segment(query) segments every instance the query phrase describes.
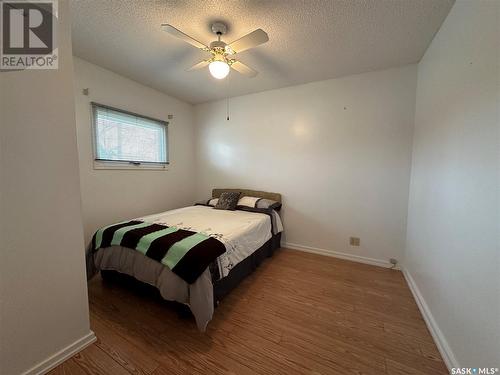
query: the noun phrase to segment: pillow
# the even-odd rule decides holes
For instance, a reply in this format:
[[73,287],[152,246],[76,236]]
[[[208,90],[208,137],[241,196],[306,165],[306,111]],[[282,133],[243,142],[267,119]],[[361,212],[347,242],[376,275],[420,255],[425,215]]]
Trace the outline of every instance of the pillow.
[[246,196],[240,198],[237,205],[240,206],[244,206],[248,207],[255,208],[256,206],[257,201],[261,199],[261,198]]
[[195,205],[199,205],[208,206],[214,207],[217,203],[218,202],[218,198],[211,198],[213,199],[203,200],[199,201],[195,203]]
[[278,211],[281,209],[282,205],[282,203],[280,202],[268,199],[261,199],[256,202],[256,208],[261,208],[272,209]]
[[216,209],[229,210],[235,210],[241,193],[239,192],[223,192],[220,196],[217,203],[214,208]]
[[281,207],[281,203],[273,200],[255,197],[245,196],[241,198],[240,198],[238,202],[238,206],[243,207],[257,208],[266,209],[273,209],[278,211]]

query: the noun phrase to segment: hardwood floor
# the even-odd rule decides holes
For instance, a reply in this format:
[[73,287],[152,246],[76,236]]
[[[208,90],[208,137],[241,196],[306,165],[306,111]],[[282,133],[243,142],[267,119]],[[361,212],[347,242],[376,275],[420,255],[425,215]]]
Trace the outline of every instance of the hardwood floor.
[[98,338],[97,342],[53,370],[50,374],[147,374],[156,375],[179,374],[439,374],[448,374],[403,277],[400,272],[362,264],[290,250],[280,250],[263,264],[237,288],[225,298],[217,309],[206,334],[198,333],[192,317],[180,316],[178,311],[160,299],[120,284],[106,284],[97,276],[89,285],[91,326]]

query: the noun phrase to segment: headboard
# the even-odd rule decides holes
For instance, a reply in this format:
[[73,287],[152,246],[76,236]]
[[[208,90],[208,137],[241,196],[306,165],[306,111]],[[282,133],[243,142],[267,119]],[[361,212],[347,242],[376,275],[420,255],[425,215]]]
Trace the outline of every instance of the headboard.
[[277,193],[268,192],[251,190],[247,189],[224,189],[216,188],[212,190],[212,198],[219,198],[222,192],[241,192],[241,196],[249,196],[267,199],[273,200],[281,203],[281,194]]

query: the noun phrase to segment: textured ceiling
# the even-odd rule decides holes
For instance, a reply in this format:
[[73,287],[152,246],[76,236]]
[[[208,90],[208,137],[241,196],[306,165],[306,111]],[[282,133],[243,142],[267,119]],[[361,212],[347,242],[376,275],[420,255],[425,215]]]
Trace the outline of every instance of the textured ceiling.
[[[332,78],[418,62],[453,4],[453,0],[251,0],[244,1],[131,0],[71,0],[74,55],[191,103],[197,103],[313,81]],[[229,31],[223,40],[230,42],[260,27],[268,33],[270,42],[237,55],[238,59],[260,72],[256,78],[247,78],[234,71],[222,82],[212,78],[207,69],[191,72],[184,70],[207,56],[206,52],[197,49],[161,31],[161,23],[169,23],[195,38],[207,44],[215,39],[210,30],[210,24],[218,19],[228,23]]]

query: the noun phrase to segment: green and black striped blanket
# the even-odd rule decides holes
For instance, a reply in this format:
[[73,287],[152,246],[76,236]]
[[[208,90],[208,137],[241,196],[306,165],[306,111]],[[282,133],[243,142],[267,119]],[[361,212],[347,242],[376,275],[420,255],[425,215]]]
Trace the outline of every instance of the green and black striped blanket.
[[94,234],[92,241],[92,248],[94,252],[101,248],[105,248],[116,245],[134,249],[148,257],[162,263],[187,282],[191,284],[196,280],[215,259],[226,251],[223,243],[215,238],[200,233],[157,224],[153,224],[136,220],[111,225],[100,229]]

